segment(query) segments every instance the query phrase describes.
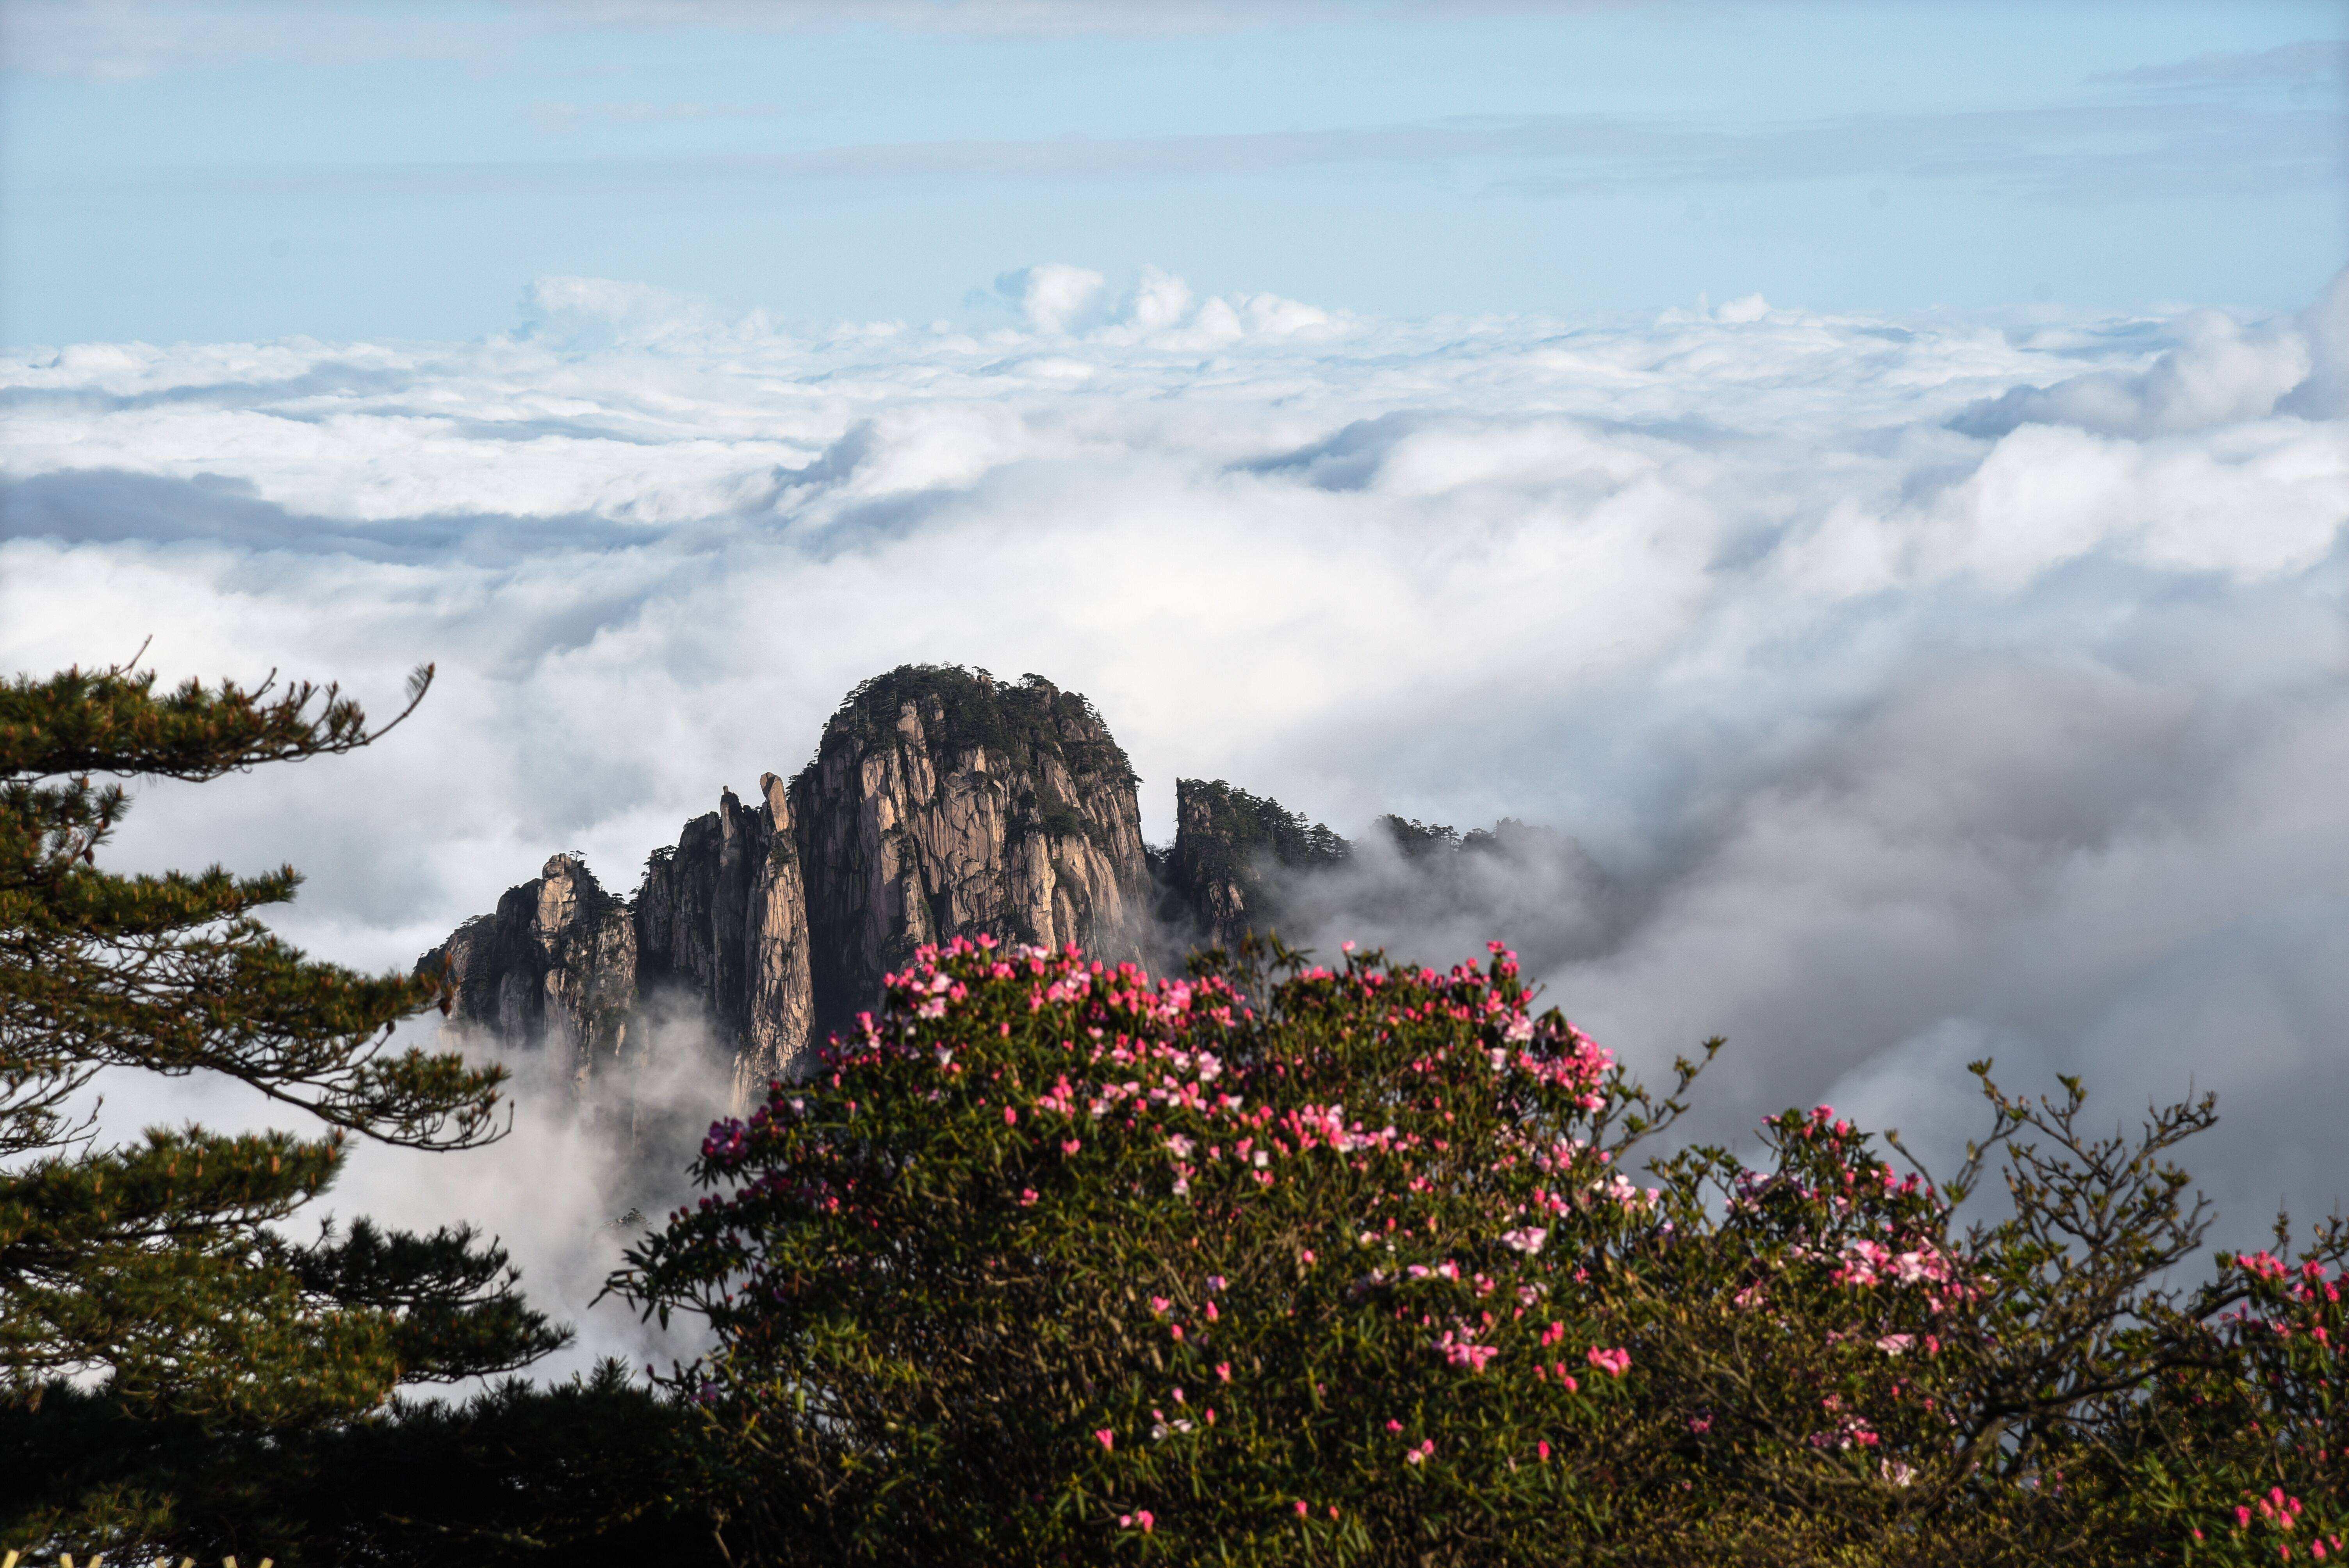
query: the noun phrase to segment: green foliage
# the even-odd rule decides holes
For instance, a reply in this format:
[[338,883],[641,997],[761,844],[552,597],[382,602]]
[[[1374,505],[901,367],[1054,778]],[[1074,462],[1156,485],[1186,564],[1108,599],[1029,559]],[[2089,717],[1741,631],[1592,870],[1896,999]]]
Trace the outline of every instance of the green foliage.
[[1268,931],[1279,923],[1284,908],[1281,870],[1310,870],[1341,863],[1351,854],[1352,845],[1327,827],[1221,780],[1177,779],[1177,839],[1169,851],[1150,852],[1152,874],[1161,886],[1160,918],[1177,929],[1192,925],[1210,946],[1234,942],[1251,930]]
[[[348,1132],[419,1149],[461,1149],[495,1136],[500,1070],[390,1044],[395,1024],[435,999],[432,981],[398,974],[372,977],[310,959],[266,932],[254,912],[291,899],[299,879],[290,867],[248,878],[221,870],[125,878],[98,869],[98,854],[129,805],[121,784],[93,785],[93,774],[203,781],[259,764],[347,752],[382,734],[333,688],[187,685],[159,697],[152,676],[119,667],[0,685],[0,1155],[14,1159],[0,1173],[0,1408],[32,1411],[58,1377],[99,1378],[111,1408],[222,1430],[295,1430],[379,1406],[398,1381],[472,1377],[522,1366],[567,1338],[520,1302],[504,1253],[461,1229],[425,1237],[386,1234],[364,1224],[299,1245],[276,1228],[333,1181]],[[156,1129],[134,1144],[101,1147],[65,1109],[103,1068],[223,1075],[328,1123],[325,1138]],[[425,669],[412,682],[410,707],[429,681]]]
[[1278,802],[1218,780],[1178,779],[1178,816],[1198,838],[1203,867],[1210,874],[1231,876],[1267,858],[1286,868],[1305,869],[1337,863],[1348,858],[1352,846],[1325,825],[1309,821],[1304,814],[1286,810]]
[[291,1432],[213,1431],[188,1417],[137,1418],[117,1401],[53,1384],[40,1401],[0,1405],[0,1541],[62,1540],[70,1551],[254,1561],[269,1555],[285,1568],[442,1568],[455,1562],[480,1568],[537,1563],[692,1565],[722,1562],[708,1515],[689,1503],[692,1416],[632,1380],[623,1364],[605,1360],[590,1376],[540,1388],[512,1378],[463,1402],[396,1400],[388,1409],[329,1428]]
[[[1428,824],[1389,813],[1377,819],[1378,825],[1406,858],[1455,851],[1463,847],[1463,841],[1455,829],[1446,825]],[[1482,840],[1495,836],[1479,832],[1471,836]]]
[[[1534,1018],[1510,955],[1441,974],[1372,959],[1152,985],[1136,968],[981,942],[925,954],[813,1083],[783,1087],[749,1120],[713,1127],[697,1172],[715,1191],[632,1253],[613,1287],[653,1316],[706,1319],[718,1348],[669,1380],[707,1409],[736,1531],[760,1562],[1850,1563],[2233,1562],[2348,1528],[2339,1382],[2341,1226],[2323,1227],[2300,1259],[2230,1259],[2192,1291],[2162,1283],[2200,1245],[2205,1220],[2168,1153],[2210,1121],[2208,1103],[2159,1109],[2135,1137],[2089,1135],[2076,1085],[2059,1101],[1991,1096],[1992,1134],[1947,1189],[1890,1163],[1873,1139],[1823,1109],[1770,1119],[1758,1168],[1709,1147],[1651,1162],[1648,1186],[1623,1174],[1625,1151],[1678,1115],[1696,1066],[1653,1099],[1554,1011]],[[1992,1158],[2004,1161],[2011,1212],[1961,1232],[1954,1207]]]

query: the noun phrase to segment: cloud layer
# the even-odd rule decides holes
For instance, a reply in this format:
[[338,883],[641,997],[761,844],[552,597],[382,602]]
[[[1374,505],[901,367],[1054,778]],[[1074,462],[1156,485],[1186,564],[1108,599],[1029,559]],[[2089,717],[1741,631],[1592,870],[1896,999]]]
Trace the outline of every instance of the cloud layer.
[[[2290,318],[1847,317],[1734,304],[1623,322],[1367,320],[1264,295],[1200,298],[1178,279],[1042,264],[999,280],[995,332],[854,324],[812,338],[636,284],[543,280],[513,333],[471,344],[87,345],[14,355],[1,367],[0,623],[20,669],[126,655],[149,633],[166,673],[319,675],[388,703],[411,663],[438,659],[443,680],[412,726],[366,755],[142,797],[120,840],[125,864],[297,862],[312,878],[285,929],[321,951],[363,964],[401,964],[564,848],[617,884],[718,791],[803,761],[829,709],[857,678],[909,659],[1042,673],[1092,696],[1137,761],[1154,835],[1169,833],[1175,776],[1225,777],[1354,832],[1382,810],[1468,828],[1510,815],[1556,830],[1441,873],[1374,856],[1317,892],[1316,940],[1355,936],[1449,960],[1491,934],[1515,941],[1578,1020],[1650,1068],[1716,1031],[1733,1042],[1706,1093],[1703,1131],[1732,1138],[1759,1112],[1829,1097],[1945,1149],[1972,1123],[1961,1063],[1995,1054],[2024,1086],[2078,1069],[2115,1114],[2194,1085],[2220,1090],[2226,1120],[2198,1165],[2245,1237],[2280,1198],[2319,1212],[2349,1195],[2337,1150],[2349,1080],[2349,678],[2344,284]],[[492,1212],[509,1169],[485,1159],[410,1206]]]

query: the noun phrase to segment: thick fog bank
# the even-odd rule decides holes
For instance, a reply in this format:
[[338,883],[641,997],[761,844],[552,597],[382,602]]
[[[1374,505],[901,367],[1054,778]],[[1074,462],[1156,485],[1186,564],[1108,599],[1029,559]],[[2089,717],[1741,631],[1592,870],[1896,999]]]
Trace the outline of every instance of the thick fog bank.
[[[1353,834],[1382,810],[1468,828],[1516,817],[1557,834],[1437,871],[1370,851],[1315,891],[1309,931],[1448,961],[1508,937],[1579,1023],[1643,1067],[1726,1033],[1698,1129],[1730,1138],[1767,1110],[1824,1099],[1945,1148],[1974,1118],[1961,1063],[1994,1054],[2017,1087],[2077,1069],[2116,1114],[2193,1086],[2219,1090],[2226,1120],[2194,1162],[2244,1237],[2281,1199],[2319,1212],[2349,1195],[2338,1130],[2349,1110],[2349,284],[2285,318],[1825,317],[1751,300],[1637,321],[1368,321],[1266,296],[1203,300],[1158,273],[1121,291],[1076,268],[1039,267],[1002,284],[1017,322],[988,333],[878,324],[807,338],[621,283],[545,281],[513,334],[471,344],[80,345],[0,359],[0,623],[17,669],[126,656],[148,634],[165,673],[328,676],[386,705],[412,663],[438,660],[442,678],[413,723],[367,754],[142,795],[119,841],[122,864],[296,862],[311,879],[283,929],[326,955],[402,965],[565,848],[621,889],[688,815],[807,758],[826,713],[859,677],[911,659],[1040,673],[1091,697],[1136,763],[1152,837],[1170,837],[1175,777],[1226,778]],[[541,1287],[574,1311],[616,1250],[595,1239],[628,1182],[607,1174],[620,1144],[543,1095],[502,1152],[356,1171],[338,1204],[478,1217],[513,1239]]]

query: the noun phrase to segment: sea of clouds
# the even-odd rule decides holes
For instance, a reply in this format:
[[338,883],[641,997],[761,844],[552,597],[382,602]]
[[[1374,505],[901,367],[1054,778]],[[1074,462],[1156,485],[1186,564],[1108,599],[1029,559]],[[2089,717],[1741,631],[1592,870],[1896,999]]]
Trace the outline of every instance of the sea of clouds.
[[[994,325],[797,329],[624,282],[543,279],[512,333],[460,343],[89,344],[0,354],[0,631],[17,670],[147,655],[166,675],[331,677],[383,708],[421,660],[440,679],[412,721],[366,754],[142,794],[117,844],[117,865],[296,863],[310,880],[280,927],[327,957],[403,965],[559,849],[577,849],[617,889],[719,790],[798,768],[849,686],[906,660],[1039,673],[1092,697],[1136,762],[1152,837],[1170,837],[1175,777],[1226,778],[1355,834],[1379,811],[1475,827],[1507,815],[1547,828],[1499,860],[1406,863],[1378,846],[1314,893],[1311,940],[1356,939],[1446,962],[1507,937],[1577,1021],[1650,1072],[1713,1033],[1730,1037],[1692,1127],[1734,1140],[1764,1111],[1826,1099],[1942,1157],[1980,1120],[1962,1064],[1987,1054],[2017,1088],[2079,1071],[2111,1115],[2209,1088],[2225,1119],[2191,1162],[2245,1242],[2283,1201],[2312,1215],[2349,1199],[2349,281],[2295,315],[1824,316],[1750,298],[1638,319],[1370,320],[1268,295],[1206,298],[1156,272],[1123,285],[1050,264],[997,280]],[[516,1140],[489,1154],[362,1158],[336,1202],[412,1224],[469,1215],[508,1236],[543,1295],[574,1315],[617,1251],[619,1210],[673,1179],[674,1159],[609,1135],[617,1110],[529,1095]],[[109,1119],[269,1118],[225,1091],[116,1083]],[[646,1100],[690,1115],[710,1091],[683,1069]],[[642,1352],[604,1306],[589,1346]]]

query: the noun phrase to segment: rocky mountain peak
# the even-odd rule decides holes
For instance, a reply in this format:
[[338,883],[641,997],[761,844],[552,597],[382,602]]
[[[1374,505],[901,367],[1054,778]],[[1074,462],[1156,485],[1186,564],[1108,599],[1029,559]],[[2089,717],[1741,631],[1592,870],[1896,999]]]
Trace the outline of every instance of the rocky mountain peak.
[[419,961],[455,981],[455,1026],[573,1050],[582,1075],[646,1037],[648,1008],[676,1003],[702,1016],[735,1057],[738,1092],[806,1070],[813,1043],[877,1000],[883,975],[909,961],[916,945],[968,934],[1085,946],[1106,956],[1138,956],[1152,891],[1130,761],[1086,698],[1032,675],[1015,684],[955,666],[906,665],[859,685],[825,725],[813,759],[789,781],[764,772],[753,805],[721,789],[716,810],[685,824],[675,845],[653,852],[632,900],[612,898],[575,856],[562,855]]
[[1054,945],[1074,942],[1107,955],[1137,956],[1149,889],[1133,771],[1087,700],[1033,675],[1014,685],[952,666],[907,666],[860,685],[827,724],[815,758],[791,784],[814,945],[813,984],[817,1028],[842,1027],[878,993],[884,975],[908,963],[916,945],[980,932]]

